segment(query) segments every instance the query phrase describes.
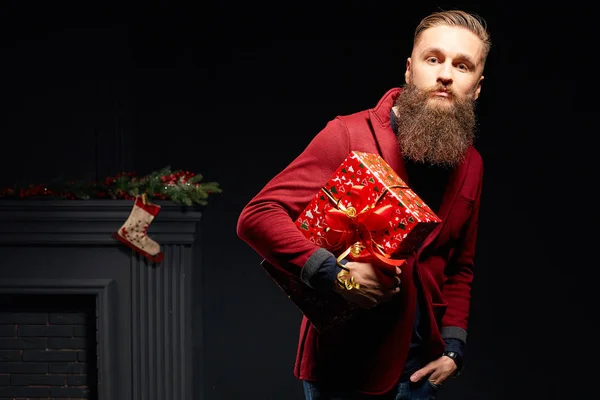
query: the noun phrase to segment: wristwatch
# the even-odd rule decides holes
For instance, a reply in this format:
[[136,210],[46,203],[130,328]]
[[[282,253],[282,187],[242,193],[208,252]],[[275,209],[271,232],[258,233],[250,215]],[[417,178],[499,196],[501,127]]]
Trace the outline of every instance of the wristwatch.
[[463,362],[463,358],[457,353],[453,351],[446,351],[442,353],[444,354],[443,355],[453,359],[457,366],[457,370],[455,372],[454,376],[459,376],[462,372],[464,366]]

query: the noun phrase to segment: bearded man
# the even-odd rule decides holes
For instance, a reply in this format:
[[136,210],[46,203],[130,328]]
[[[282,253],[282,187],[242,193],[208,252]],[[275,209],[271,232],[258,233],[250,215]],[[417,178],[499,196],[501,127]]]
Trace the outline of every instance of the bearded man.
[[[475,102],[480,94],[485,61],[491,46],[485,23],[479,16],[459,10],[435,12],[422,20],[415,30],[412,53],[407,60],[404,87],[389,90],[374,108],[333,119],[314,138],[302,153],[268,183],[243,209],[238,221],[237,234],[269,263],[278,268],[296,274],[311,288],[343,297],[368,311],[332,332],[318,332],[306,317],[302,318],[294,375],[303,382],[306,399],[435,399],[446,378],[458,375],[462,368],[471,296],[475,248],[482,186],[483,162],[473,143],[475,132]],[[380,273],[375,264],[347,260],[337,263],[336,255],[308,240],[299,232],[294,221],[352,150],[379,154],[443,221],[392,276]],[[352,277],[357,284],[352,291],[337,282],[339,274]]]

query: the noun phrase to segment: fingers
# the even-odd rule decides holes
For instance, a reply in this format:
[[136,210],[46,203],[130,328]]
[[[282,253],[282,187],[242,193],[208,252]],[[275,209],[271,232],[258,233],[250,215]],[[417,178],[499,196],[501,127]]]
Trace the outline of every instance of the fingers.
[[388,290],[384,292],[383,293],[380,301],[388,301],[392,299],[395,296],[400,293],[401,290],[400,287],[395,287],[395,288]]
[[397,289],[391,290],[385,293],[385,295],[380,299],[380,303],[385,303],[390,301],[395,298],[395,296],[399,294],[400,293],[400,289],[398,287]]
[[385,301],[389,300],[399,293],[400,293],[401,289],[399,285],[399,283],[392,285],[393,286],[389,289],[381,292],[380,301]]
[[376,298],[382,301],[386,301],[390,299],[399,293],[401,289],[400,290],[401,279],[396,275],[391,281],[391,283],[386,283],[387,289],[381,288]]
[[401,268],[397,266],[393,267],[387,266],[386,267],[378,268],[374,269],[376,274],[381,274],[388,277],[394,277],[400,275],[402,272]]
[[417,382],[426,376],[432,374],[435,370],[431,362],[430,363],[415,372],[411,375],[410,380],[412,382]]
[[367,279],[368,280],[360,279],[360,288],[356,290],[352,290],[343,294],[347,299],[364,309],[369,309],[375,307],[378,303],[388,301],[400,292],[400,288],[401,280],[398,276],[394,275],[392,271],[387,271],[389,275],[385,274],[382,274],[377,278],[373,280]]
[[435,386],[440,387],[442,386],[444,382],[448,379],[450,375],[449,374],[437,371],[435,371],[427,378],[429,382]]
[[441,374],[433,372],[428,378],[429,381],[433,384],[437,386],[441,386],[441,385],[445,379],[444,378]]
[[391,288],[392,290],[400,287],[401,281],[400,277],[396,276],[395,278],[394,276],[394,281]]
[[396,293],[401,284],[401,280],[398,276],[396,276],[391,279],[391,282],[386,282],[385,285],[388,289],[386,290],[382,288],[382,293],[384,296],[389,294],[393,294],[390,292]]
[[378,271],[376,271],[376,276],[380,277],[391,278],[392,278],[397,275],[395,275],[394,271],[386,269],[382,269]]
[[442,384],[451,374],[445,367],[444,369],[444,364],[440,362],[440,359],[431,362],[419,370],[414,373],[410,378],[411,382],[416,382],[422,379],[426,378],[433,384],[437,386],[441,386]]

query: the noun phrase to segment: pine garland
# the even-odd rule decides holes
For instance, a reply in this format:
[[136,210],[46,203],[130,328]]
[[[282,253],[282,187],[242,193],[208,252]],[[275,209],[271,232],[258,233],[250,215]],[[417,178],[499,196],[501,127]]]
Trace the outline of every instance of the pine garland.
[[137,177],[135,172],[123,172],[111,177],[107,177],[102,181],[85,181],[65,180],[58,178],[46,184],[20,186],[16,185],[9,188],[0,189],[0,198],[26,198],[37,197],[86,200],[107,198],[114,199],[133,199],[139,195],[146,194],[148,199],[170,200],[175,203],[190,206],[194,204],[206,205],[209,195],[223,192],[217,182],[200,182],[203,178],[201,174],[180,170],[173,170],[168,166],[140,178]]

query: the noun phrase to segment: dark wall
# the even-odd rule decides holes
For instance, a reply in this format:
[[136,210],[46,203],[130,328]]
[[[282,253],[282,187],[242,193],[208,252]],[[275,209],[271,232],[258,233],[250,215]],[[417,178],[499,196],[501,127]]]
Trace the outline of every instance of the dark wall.
[[279,3],[269,8],[250,2],[235,6],[227,2],[193,2],[172,4],[17,2],[4,1],[0,7],[2,60],[0,185],[44,181],[56,176],[90,179],[129,169],[144,174],[166,165],[202,173],[206,180],[218,181],[225,192],[212,198],[203,218],[203,269],[198,271],[195,303],[202,306],[205,330],[196,343],[197,363],[204,363],[205,399],[302,399],[301,387],[292,375],[300,314],[259,267],[260,257],[236,237],[235,226],[241,209],[272,176],[293,159],[323,126],[335,116],[374,106],[387,89],[401,84],[414,28],[422,16],[439,8],[458,7],[481,13],[488,21],[494,43],[478,108],[480,129],[476,144],[485,159],[486,174],[466,374],[443,388],[448,399],[490,399],[521,398],[569,399],[586,388],[572,368],[579,353],[565,350],[567,342],[586,343],[584,310],[586,260],[580,230],[592,224],[593,213],[580,210],[586,207],[587,140],[593,135],[587,126],[593,109],[585,94],[593,92],[593,79],[585,78],[591,59],[584,51],[594,25],[585,23],[592,10],[574,1],[552,8],[549,3],[475,5],[465,2],[347,2],[335,4]]

